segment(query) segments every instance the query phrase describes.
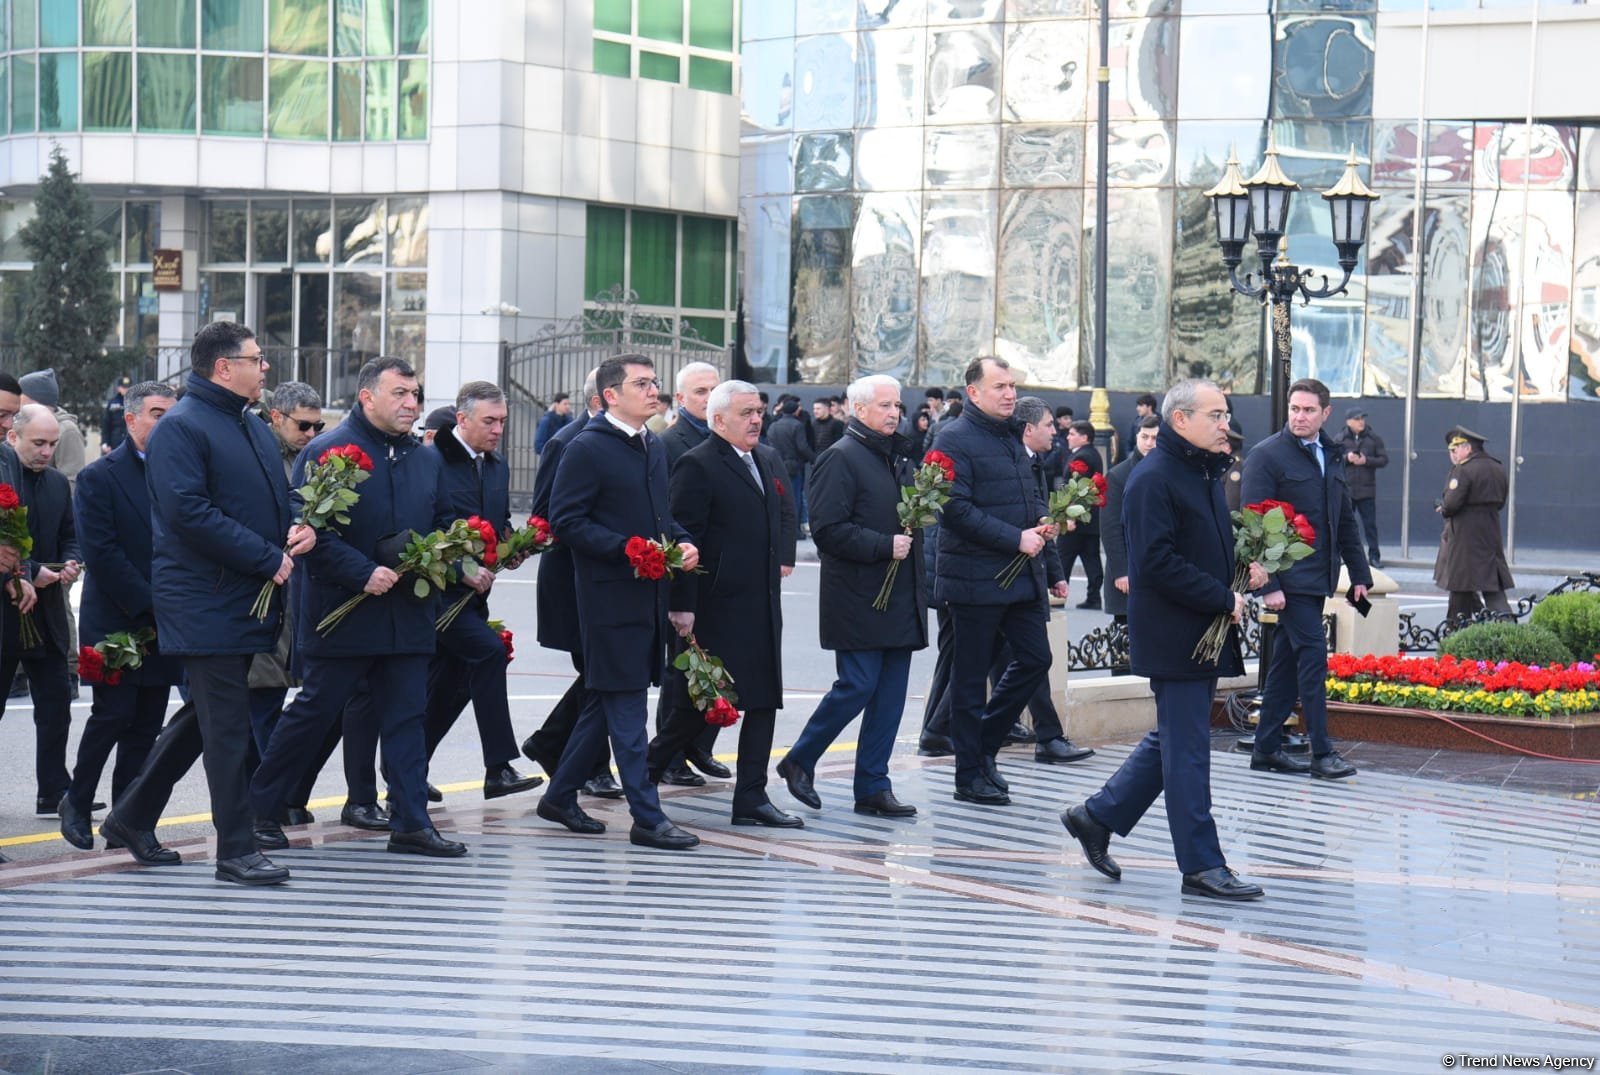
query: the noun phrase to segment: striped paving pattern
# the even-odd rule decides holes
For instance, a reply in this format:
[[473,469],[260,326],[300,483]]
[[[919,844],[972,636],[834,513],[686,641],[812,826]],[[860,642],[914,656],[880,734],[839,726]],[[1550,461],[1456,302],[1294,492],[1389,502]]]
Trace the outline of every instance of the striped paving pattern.
[[1111,747],[1089,762],[1059,769],[1005,761],[1016,806],[996,810],[951,802],[949,764],[901,759],[896,792],[924,809],[913,824],[850,813],[848,763],[830,760],[817,785],[829,809],[795,833],[730,827],[726,785],[672,794],[669,811],[707,841],[697,853],[674,855],[629,847],[620,806],[594,810],[613,824],[605,838],[574,837],[516,808],[453,809],[439,817],[472,844],[468,860],[440,863],[387,855],[381,839],[324,824],[279,857],[295,870],[291,887],[249,891],[214,884],[207,867],[124,871],[122,855],[81,856],[0,875],[0,1070],[34,1038],[168,1039],[176,1056],[196,1042],[261,1042],[364,1049],[446,1050],[461,1063],[556,1064],[550,1070],[600,1070],[607,1061],[678,1067],[909,1073],[958,1065],[1009,1071],[1438,1071],[1444,1052],[1595,1056],[1600,1043],[1600,805],[1368,773],[1340,785],[1250,774],[1242,757],[1214,758],[1215,811],[1233,864],[1269,888],[1264,902],[1227,906],[1180,896],[1160,803],[1132,838],[1114,844],[1125,878],[1115,885],[1089,870],[1055,818],[1062,804],[1091,792],[1127,753]]

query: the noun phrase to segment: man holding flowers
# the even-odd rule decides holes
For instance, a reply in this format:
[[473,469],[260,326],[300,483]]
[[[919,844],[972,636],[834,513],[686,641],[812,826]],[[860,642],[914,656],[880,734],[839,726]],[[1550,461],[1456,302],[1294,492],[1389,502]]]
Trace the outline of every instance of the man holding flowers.
[[[1276,499],[1293,507],[1285,513],[1303,539],[1310,533],[1313,553],[1268,580],[1263,598],[1266,609],[1279,613],[1270,666],[1264,671],[1261,713],[1250,764],[1256,770],[1340,779],[1357,771],[1335,751],[1328,736],[1326,703],[1327,647],[1323,623],[1324,602],[1337,588],[1341,561],[1348,567],[1353,603],[1363,599],[1372,582],[1359,524],[1346,485],[1344,452],[1322,429],[1332,412],[1328,387],[1316,379],[1303,379],[1290,386],[1287,427],[1255,446],[1244,460],[1241,495],[1246,504]],[[1282,729],[1298,695],[1311,741],[1313,757],[1309,763],[1282,750]]]
[[[303,486],[307,467],[330,449],[354,445],[373,466],[369,478],[358,486],[359,500],[346,510],[350,522],[330,522],[308,559],[306,576],[295,579],[296,640],[304,686],[279,718],[249,787],[257,842],[268,849],[289,844],[277,821],[293,788],[364,679],[370,692],[372,719],[377,720],[390,787],[390,851],[441,857],[464,856],[467,846],[441,837],[428,818],[423,716],[429,662],[435,650],[437,596],[424,586],[418,598],[414,579],[399,577],[400,555],[414,536],[446,528],[452,520],[440,456],[423,448],[410,434],[420,403],[416,373],[403,359],[382,356],[363,365],[358,378],[358,405],[341,424],[311,440],[296,462],[294,486]],[[330,611],[356,594],[368,595],[326,636],[317,627]]]

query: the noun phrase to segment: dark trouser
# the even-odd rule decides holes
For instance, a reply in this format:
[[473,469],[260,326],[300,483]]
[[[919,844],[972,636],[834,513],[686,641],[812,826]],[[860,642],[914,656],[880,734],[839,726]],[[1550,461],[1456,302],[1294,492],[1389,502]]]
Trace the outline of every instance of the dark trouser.
[[905,702],[912,648],[869,650],[843,650],[835,652],[837,680],[816,707],[787,756],[807,773],[812,772],[821,756],[858,713],[863,714],[856,752],[854,792],[856,802],[892,788],[887,769]]
[[797,512],[797,521],[799,526],[805,526],[808,522],[807,502],[805,497],[806,477],[806,464],[801,464],[799,470],[789,473],[790,482]]
[[128,828],[147,831],[154,829],[177,782],[183,778],[202,754],[202,740],[199,722],[193,702],[188,700],[170,719],[157,737],[140,772],[116,800],[112,811]]
[[[1050,667],[1051,655],[1045,628],[1046,608],[1041,601],[1030,600],[1006,605],[949,605],[954,622],[953,655],[951,674],[951,734],[956,756],[955,783],[962,786],[982,775],[984,759],[997,753],[1010,729]],[[1003,636],[1013,650],[1013,659],[984,703],[996,637]]]
[[1157,708],[1157,730],[1148,733],[1101,790],[1087,800],[1085,807],[1093,818],[1125,838],[1163,790],[1176,860],[1181,873],[1190,874],[1225,865],[1211,811],[1211,796],[1209,780],[1211,706],[1215,691],[1216,680],[1156,680],[1150,681]]
[[[355,724],[376,728],[382,740],[384,761],[390,784],[390,807],[396,832],[414,832],[431,826],[426,809],[426,761],[422,723],[422,709],[429,658],[425,655],[387,655],[340,658],[304,657],[303,685],[298,695],[283,712],[249,788],[249,800],[257,816],[272,818],[279,816],[331,728],[335,727],[365,679],[368,708],[349,717]],[[370,788],[373,798],[352,801],[376,801],[376,783]],[[369,789],[351,787],[352,797]]]
[[951,666],[953,658],[954,621],[947,608],[941,607],[936,610],[937,631],[935,664],[926,700],[922,729],[922,736],[948,736],[950,725],[950,700],[949,689]]
[[248,673],[253,655],[185,656],[183,660],[203,747],[201,756],[209,787],[212,817],[217,834],[219,860],[238,858],[256,852],[249,796],[249,754],[252,744],[249,723]]
[[589,688],[576,726],[547,789],[546,796],[554,805],[564,809],[575,805],[577,792],[593,772],[593,760],[603,748],[604,741],[608,736],[633,819],[643,827],[654,828],[667,819],[660,806],[656,787],[647,781],[645,724],[647,717],[646,691],[642,689],[627,691],[603,691]]
[[[766,791],[767,777],[774,733],[775,709],[767,708],[746,710],[739,723],[739,740],[732,808],[736,813],[748,811],[770,802]],[[647,768],[655,770],[663,769],[675,758],[681,757],[684,749],[701,736],[707,723],[702,712],[691,705],[674,708],[647,751]]]
[[85,816],[89,814],[105,764],[113,748],[117,749],[117,760],[113,771],[112,802],[121,803],[128,787],[139,774],[161,729],[170,695],[170,686],[103,685],[95,684],[91,712],[83,731],[68,794],[74,806]]
[[1376,562],[1381,560],[1378,531],[1376,502],[1375,498],[1365,498],[1351,501],[1360,519],[1366,545],[1369,562]]
[[1473,614],[1487,607],[1491,612],[1510,613],[1510,607],[1505,591],[1492,591],[1475,591],[1450,591],[1447,613],[1447,619],[1454,620],[1457,616]]
[[[377,798],[374,770],[377,750],[377,730],[373,721],[361,719],[362,714],[370,714],[363,685],[346,709],[344,719],[330,728],[317,752],[310,758],[297,784],[286,802],[286,806],[303,808],[307,805],[321,772],[342,740],[346,745],[344,756],[347,796],[353,803],[375,803]],[[251,718],[259,762],[283,708],[288,688],[251,688]]]
[[720,727],[704,721],[701,713],[694,708],[688,691],[686,675],[674,667],[671,662],[684,648],[683,640],[674,634],[669,647],[668,659],[658,700],[655,723],[656,733],[659,738],[675,719],[691,721],[698,730],[687,743],[681,743],[676,754],[659,767],[664,769],[685,764],[683,751],[691,744],[707,755],[713,753]]
[[515,759],[520,754],[511,721],[507,692],[507,663],[503,641],[472,609],[459,615],[446,630],[438,634],[438,649],[429,666],[424,724],[426,753],[429,759],[465,707],[460,687],[464,686],[474,708],[485,769],[496,769]]
[[[556,759],[545,766],[547,775],[552,777],[572,735],[582,711],[587,692],[583,672],[583,662],[580,654],[571,654],[571,660],[578,674],[547,716],[543,725],[529,736],[528,744],[535,757],[541,759]],[[602,735],[592,767],[590,776],[610,775],[610,749]]]
[[33,704],[33,720],[36,730],[36,780],[37,798],[55,804],[67,790],[71,779],[65,763],[69,736],[71,699],[65,657],[36,649],[40,656],[21,657],[17,615],[6,614],[5,655],[0,661],[0,715],[4,714],[6,698],[9,694],[20,661],[26,673]]
[[[1040,743],[1064,736],[1064,731],[1053,699],[1048,674],[1038,684],[1026,705],[1031,719],[1036,741]],[[991,683],[998,683],[1012,660],[1012,652],[1009,644],[997,639],[995,659],[991,664],[990,675]]]
[[1278,624],[1273,642],[1272,657],[1263,685],[1260,720],[1253,748],[1259,754],[1273,754],[1281,748],[1283,727],[1298,695],[1315,757],[1325,756],[1333,750],[1328,736],[1326,700],[1327,646],[1322,617],[1325,598],[1318,595],[1285,593],[1285,607],[1278,613]]
[[1096,603],[1100,602],[1104,579],[1098,532],[1087,533],[1081,528],[1061,534],[1057,544],[1064,574],[1070,580],[1075,560],[1082,559],[1086,578],[1085,598]]

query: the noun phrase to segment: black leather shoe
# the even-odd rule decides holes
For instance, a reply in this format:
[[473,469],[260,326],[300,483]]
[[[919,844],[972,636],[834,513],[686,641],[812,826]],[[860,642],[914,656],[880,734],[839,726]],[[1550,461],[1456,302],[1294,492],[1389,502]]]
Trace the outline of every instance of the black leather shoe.
[[553,776],[560,760],[559,755],[552,755],[538,749],[536,745],[537,732],[523,741],[520,748],[523,755],[531,761],[540,766],[547,776]]
[[452,858],[466,856],[468,849],[465,844],[443,838],[434,827],[430,826],[411,832],[392,832],[387,845],[388,852],[415,854],[431,857]]
[[1343,779],[1354,775],[1359,771],[1336,751],[1326,755],[1315,757],[1310,764],[1310,772],[1313,777],[1324,779]]
[[289,880],[290,874],[288,868],[275,864],[258,851],[241,857],[217,860],[215,870],[215,880],[248,886],[262,886],[282,883]]
[[733,812],[731,822],[737,826],[758,826],[778,828],[804,828],[804,822],[800,817],[788,814],[780,810],[769,801],[753,809]]
[[71,802],[69,795],[63,795],[59,802],[58,810],[60,817],[60,830],[64,839],[75,847],[84,850],[93,850],[94,842],[90,822],[90,818],[78,812]]
[[1094,756],[1095,752],[1092,748],[1079,747],[1063,736],[1050,739],[1035,746],[1035,762],[1054,764],[1070,763]]
[[1260,899],[1265,893],[1259,885],[1243,880],[1230,868],[1222,866],[1195,873],[1182,875],[1181,894],[1203,896],[1220,900],[1243,901]]
[[1079,603],[1075,607],[1081,610],[1102,610],[1102,601],[1097,598],[1089,598]]
[[823,803],[814,788],[814,774],[803,769],[786,755],[776,766],[776,772],[785,782],[791,796],[808,807],[815,810],[821,809]]
[[253,835],[257,847],[263,850],[280,850],[289,847],[289,841],[278,822],[268,818],[256,817],[253,823]]
[[484,799],[489,800],[533,789],[544,783],[544,778],[540,776],[523,777],[508,763],[494,769],[487,770],[483,788]]
[[967,785],[956,784],[954,795],[955,800],[983,805],[1008,805],[1011,801],[1007,792],[991,782],[987,777],[981,776]]
[[581,788],[582,793],[596,797],[610,799],[621,799],[624,795],[624,790],[609,772],[589,778]]
[[700,839],[695,835],[677,826],[670,821],[665,821],[652,829],[635,823],[630,830],[630,842],[635,845],[667,850],[689,850],[699,845]]
[[949,736],[925,735],[919,739],[918,755],[926,757],[941,757],[952,756],[954,752],[953,743]]
[[[36,797],[36,816],[43,817],[56,816],[61,799],[66,792],[52,797]],[[106,806],[105,802],[92,802],[90,809],[91,813],[104,810]]]
[[656,783],[678,786],[695,787],[700,787],[706,784],[705,778],[694,772],[686,764],[679,764],[662,770]]
[[315,823],[315,818],[311,812],[303,806],[290,806],[285,808],[282,824],[292,826],[307,825]]
[[1060,816],[1067,831],[1079,841],[1085,857],[1091,866],[1112,880],[1121,880],[1121,868],[1108,854],[1111,830],[1094,819],[1083,804],[1064,810]]
[[918,810],[915,806],[900,802],[890,790],[882,790],[854,803],[854,811],[858,814],[876,816],[902,818],[915,816]]
[[3,853],[0,853],[0,864],[4,864],[10,861]]
[[986,756],[983,761],[983,769],[985,777],[1002,792],[1009,793],[1009,785],[1007,781],[998,769],[997,759],[993,756]]
[[685,761],[706,776],[721,780],[730,779],[733,775],[732,771],[708,752],[692,745],[684,750]]
[[101,823],[100,833],[105,839],[108,848],[117,849],[125,848],[136,861],[146,866],[164,866],[181,864],[180,853],[162,846],[152,831],[130,829],[121,823],[114,814],[108,814]]
[[1309,763],[1279,750],[1271,754],[1252,753],[1250,763],[1251,770],[1301,775],[1308,773],[1310,769]]
[[383,807],[376,803],[353,803],[347,802],[341,810],[340,819],[342,824],[354,828],[370,831],[386,831],[390,829],[390,815]]
[[436,787],[429,782],[425,782],[425,793],[427,801],[431,803],[440,803],[443,799],[443,793]]
[[563,808],[551,803],[546,796],[537,804],[536,813],[541,818],[561,824],[573,832],[583,834],[599,834],[606,832],[606,824],[590,816],[579,807],[575,805]]
[[1034,736],[1026,727],[1019,722],[1014,722],[1007,734],[1004,741],[1004,745],[1015,745],[1033,742]]

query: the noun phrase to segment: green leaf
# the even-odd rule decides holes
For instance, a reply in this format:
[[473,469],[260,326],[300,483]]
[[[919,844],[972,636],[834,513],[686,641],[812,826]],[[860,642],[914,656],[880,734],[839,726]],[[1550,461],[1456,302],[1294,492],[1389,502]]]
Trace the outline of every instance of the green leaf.
[[430,592],[430,587],[427,581],[419,578],[414,584],[413,589],[414,595],[419,599],[424,599],[428,597]]

